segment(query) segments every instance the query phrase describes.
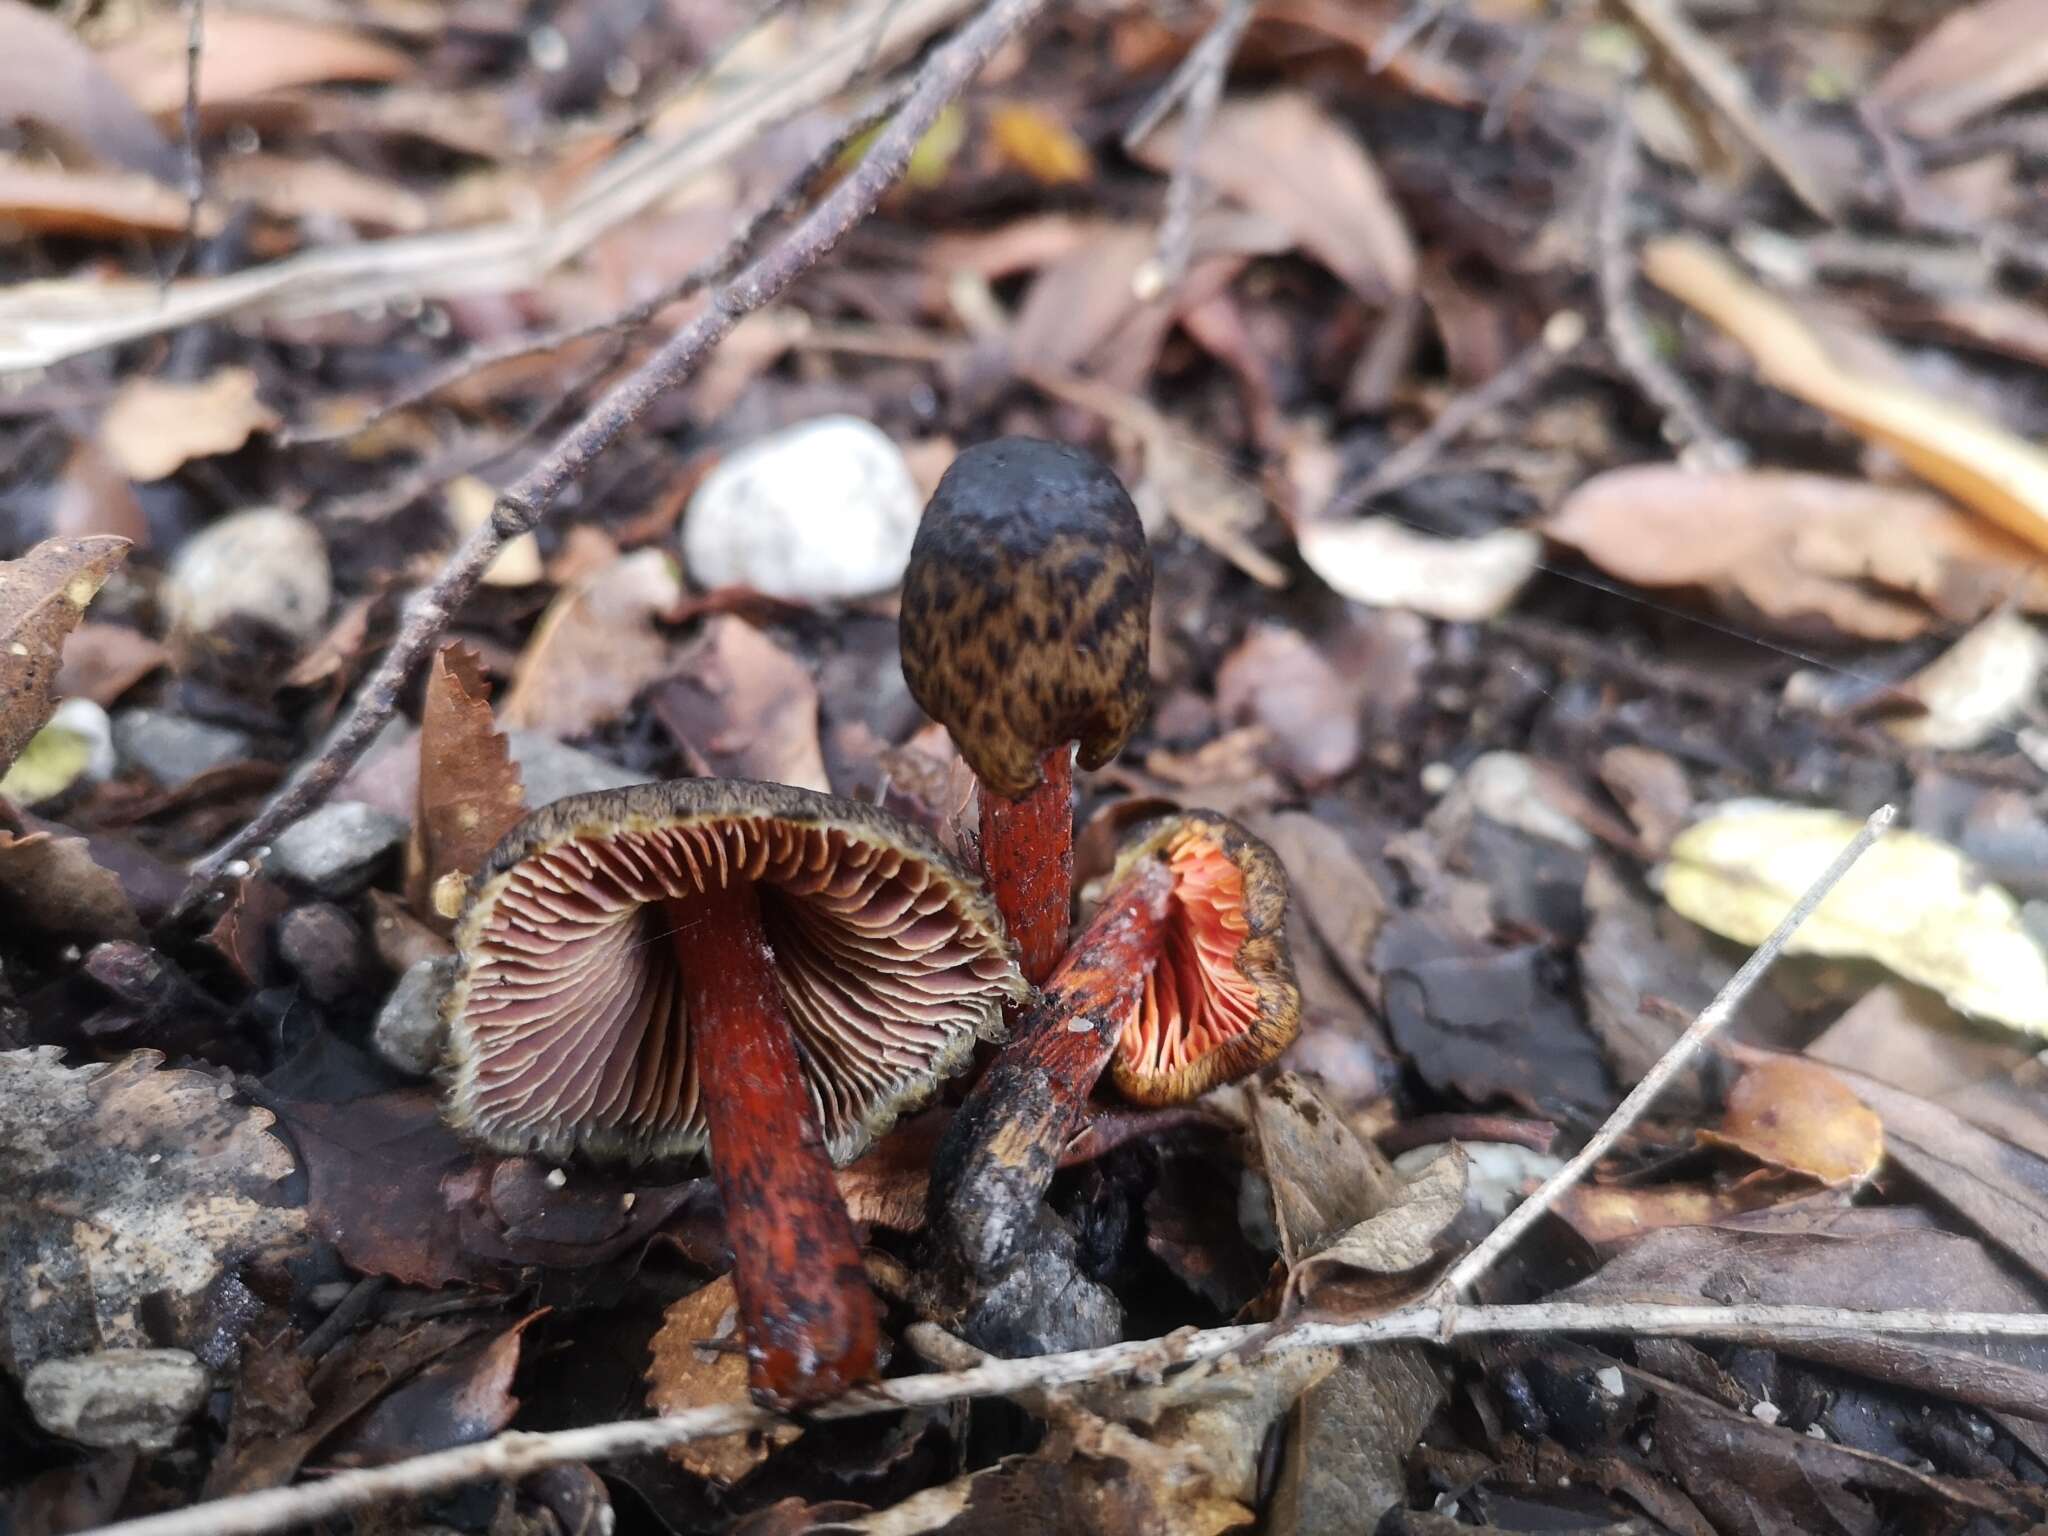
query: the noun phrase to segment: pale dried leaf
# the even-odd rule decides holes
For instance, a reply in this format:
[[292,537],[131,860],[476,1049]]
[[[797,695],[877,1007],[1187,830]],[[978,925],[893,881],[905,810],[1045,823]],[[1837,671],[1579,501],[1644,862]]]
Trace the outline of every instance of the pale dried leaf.
[[[1227,101],[1216,114],[1196,151],[1195,170],[1202,179],[1289,230],[1298,243],[1367,300],[1378,304],[1415,291],[1418,259],[1406,223],[1362,141],[1304,92],[1282,91],[1260,97]],[[1169,171],[1180,157],[1180,131],[1172,127],[1139,144],[1136,155],[1157,170]]]
[[[652,1340],[652,1361],[647,1374],[649,1408],[659,1414],[676,1414],[693,1408],[749,1403],[748,1366],[740,1328],[736,1291],[730,1275],[722,1275],[667,1308],[662,1326]],[[782,1423],[765,1430],[689,1442],[673,1447],[670,1456],[694,1475],[725,1483],[738,1482],[776,1450],[801,1437],[797,1425]]]
[[1450,540],[1419,533],[1390,517],[1373,517],[1347,523],[1313,523],[1301,529],[1298,538],[1301,555],[1312,571],[1342,596],[1375,606],[1406,609],[1438,619],[1473,622],[1494,618],[1505,611],[1537,568],[1542,545],[1536,535],[1520,529],[1501,529],[1472,539]]
[[96,593],[129,552],[129,540],[109,536],[46,540],[17,560],[0,563],[0,774],[4,772],[55,710],[55,688],[66,640]]
[[[189,209],[185,197],[159,180],[141,173],[83,171],[0,158],[0,224],[17,231],[98,239],[180,235],[186,227]],[[217,208],[201,206],[198,224],[201,235],[216,232],[221,222]]]
[[679,743],[715,775],[782,783],[829,792],[830,786],[818,732],[819,695],[806,664],[736,616],[722,615],[709,619],[700,635],[677,656],[677,676],[655,692],[655,713]]
[[1979,747],[1994,737],[2034,698],[2048,654],[2048,645],[2038,630],[2017,615],[2003,608],[1973,628],[1936,660],[1904,681],[1898,691],[1922,703],[1926,713],[1888,722],[1885,728],[1897,739],[1909,745],[1936,750],[1959,751]]
[[1294,1283],[1304,1290],[1333,1269],[1350,1269],[1381,1276],[1400,1276],[1419,1269],[1433,1257],[1438,1241],[1464,1208],[1469,1164],[1462,1148],[1452,1142],[1396,1190],[1393,1205],[1353,1226],[1295,1268]]
[[[484,584],[503,587],[525,587],[540,581],[545,573],[542,556],[535,535],[528,531],[504,543],[480,577]],[[493,515],[497,492],[475,475],[463,475],[451,482],[444,492],[447,513],[458,534],[465,539]]]
[[[1957,1010],[2038,1034],[2048,1034],[2048,958],[2027,931],[2013,897],[1983,876],[1957,849],[1924,834],[1893,829],[1868,851],[1788,942],[1787,952],[1869,959],[1942,994]],[[1759,800],[1723,802],[1675,840],[1663,876],[1663,895],[1675,911],[1722,936],[1750,946],[1761,942],[1861,827],[1859,822],[1831,811]]]
[[[334,81],[391,81],[411,73],[412,63],[407,55],[350,29],[245,10],[222,10],[207,17],[199,77],[199,99],[203,106],[242,100],[287,87]],[[100,55],[107,69],[145,112],[166,115],[181,109],[186,98],[187,24],[175,9],[155,16],[120,44]]]
[[224,1268],[256,1250],[296,1240],[306,1231],[303,1210],[275,1206],[278,1183],[294,1168],[290,1153],[269,1131],[271,1113],[237,1103],[226,1085],[200,1072],[159,1070],[161,1055],[140,1051],[115,1062],[67,1068],[57,1047],[0,1052],[0,1143],[7,1148],[11,1199],[0,1203],[0,1361],[18,1376],[44,1358],[110,1348],[189,1342],[155,1337],[144,1317],[145,1304],[181,1323]]
[[1945,137],[1973,119],[2016,98],[2048,86],[2048,4],[2042,0],[1980,0],[1953,10],[1885,71],[1868,92],[1866,100],[1906,133],[1925,138]]
[[188,383],[133,375],[119,387],[100,422],[97,441],[113,465],[133,480],[148,482],[166,477],[193,459],[231,452],[242,447],[254,433],[276,427],[280,417],[259,399],[256,375],[245,367],[224,367],[203,380]]
[[1946,397],[1844,362],[1788,303],[1749,280],[1722,251],[1689,237],[1671,236],[1649,242],[1642,252],[1643,271],[1652,281],[1723,328],[1749,352],[1766,380],[1837,418],[1854,431],[1887,447],[1917,474],[2038,549],[2048,549],[2048,452]]

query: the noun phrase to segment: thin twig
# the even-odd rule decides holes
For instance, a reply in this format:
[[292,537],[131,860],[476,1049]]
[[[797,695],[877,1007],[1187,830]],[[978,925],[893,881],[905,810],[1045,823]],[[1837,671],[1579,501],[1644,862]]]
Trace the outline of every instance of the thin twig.
[[1379,462],[1365,477],[1336,497],[1316,516],[1332,520],[1353,516],[1376,498],[1424,475],[1448,446],[1480,420],[1539,386],[1578,349],[1586,334],[1585,320],[1569,309],[1551,317],[1539,338],[1482,383],[1451,400],[1421,433]]
[[[1201,150],[1219,105],[1229,66],[1256,7],[1257,0],[1227,0],[1222,13],[1175,74],[1168,88],[1185,97],[1179,149],[1168,186],[1153,264],[1136,279],[1148,298],[1174,290],[1185,276],[1191,257],[1192,235],[1201,182],[1197,170]],[[1149,126],[1155,122],[1150,105],[1141,117]]]
[[1368,54],[1367,65],[1369,71],[1375,73],[1383,72],[1413,41],[1437,22],[1449,8],[1453,0],[1417,0],[1379,39]]
[[204,0],[184,0],[187,16],[185,96],[182,113],[184,189],[186,196],[186,220],[180,248],[170,266],[166,281],[176,277],[197,246],[199,214],[204,195],[204,178],[200,142],[200,75],[204,36]]
[[1630,107],[1626,99],[1618,106],[1602,173],[1596,232],[1597,249],[1596,272],[1607,340],[1615,361],[1665,417],[1667,433],[1675,432],[1705,467],[1737,467],[1747,459],[1744,450],[1716,427],[1690,386],[1659,356],[1632,296],[1636,259],[1627,224],[1638,187],[1640,164]]
[[1674,1076],[1685,1068],[1708,1037],[1726,1023],[1795,933],[1854,864],[1892,824],[1896,809],[1888,804],[1873,813],[1862,828],[1644,1078],[1619,1105],[1585,1147],[1495,1227],[1488,1236],[1452,1268],[1437,1291],[1449,1311],[1457,1297],[1472,1286],[1635,1124]]
[[324,798],[392,716],[402,689],[505,542],[534,528],[561,495],[661,394],[689,377],[741,318],[771,302],[836,246],[875,206],[902,174],[925,132],[996,51],[1041,11],[1048,0],[992,0],[973,20],[931,55],[896,116],[881,130],[857,167],[751,266],[711,292],[704,308],[604,397],[496,500],[493,515],[457,547],[435,580],[407,603],[398,636],[320,753],[246,827],[198,862],[179,909],[186,912],[232,860],[261,845]]
[[722,248],[652,295],[600,320],[522,336],[499,344],[475,347],[414,379],[354,423],[337,427],[295,429],[285,438],[289,445],[315,444],[352,437],[489,368],[600,336],[625,336],[647,324],[664,309],[729,276],[750,256],[768,225],[791,214],[818,179],[859,138],[900,106],[911,85],[906,81],[887,90],[853,117],[763,204],[743,219]]
[[[1131,1376],[1151,1378],[1185,1365],[1313,1349],[1480,1336],[1573,1333],[1704,1338],[1761,1344],[1892,1335],[2048,1338],[2048,1313],[1983,1313],[1917,1309],[1867,1312],[1830,1306],[1551,1302],[1526,1305],[1460,1307],[1449,1315],[1425,1303],[1371,1319],[1221,1327],[1055,1355],[991,1360],[957,1371],[899,1378],[857,1390],[810,1410],[817,1419],[849,1418],[995,1396],[1016,1397]],[[678,1444],[769,1427],[781,1420],[770,1410],[739,1403],[687,1410],[675,1415],[544,1433],[519,1432],[373,1469],[342,1472],[323,1482],[258,1492],[105,1527],[98,1536],[260,1536],[344,1512],[487,1480],[516,1480],[550,1466],[656,1452]]]

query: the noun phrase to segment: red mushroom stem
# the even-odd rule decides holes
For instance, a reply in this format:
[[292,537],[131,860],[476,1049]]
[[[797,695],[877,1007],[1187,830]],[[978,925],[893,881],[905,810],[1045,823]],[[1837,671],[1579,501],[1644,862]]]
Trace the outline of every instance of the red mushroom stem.
[[1072,749],[1069,743],[1046,753],[1041,760],[1042,781],[1018,800],[1008,799],[983,786],[980,795],[980,843],[987,883],[1008,930],[1018,947],[1020,966],[1028,983],[1042,986],[1066,950],[1072,908]]
[[948,1128],[934,1160],[929,1199],[933,1230],[977,1276],[989,1277],[1007,1264],[1033,1232],[1037,1209],[1096,1084],[1114,1053],[1123,1027],[1142,999],[1146,976],[1161,948],[1173,878],[1165,863],[1147,860],[1114,887],[1070,947],[1012,1038],[974,1087]]
[[815,1402],[875,1376],[880,1327],[877,1303],[867,1284],[860,1249],[813,1111],[762,924],[758,897],[750,881],[739,880],[665,901],[695,1049],[715,1176],[722,1196],[754,1392],[781,1407]]

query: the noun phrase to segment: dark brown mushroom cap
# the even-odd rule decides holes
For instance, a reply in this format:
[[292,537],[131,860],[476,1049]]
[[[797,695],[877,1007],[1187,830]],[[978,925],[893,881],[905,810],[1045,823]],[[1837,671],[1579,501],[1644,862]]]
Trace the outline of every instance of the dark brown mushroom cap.
[[1233,821],[1213,812],[1192,810],[1138,827],[1119,853],[1114,876],[1123,877],[1144,859],[1164,860],[1173,874],[1162,947],[1133,1016],[1126,1021],[1111,1068],[1113,1083],[1124,1096],[1140,1104],[1183,1104],[1216,1086],[1241,1078],[1277,1057],[1299,1033],[1300,998],[1285,934],[1287,884],[1281,864],[1269,847]]
[[664,901],[734,872],[757,883],[762,920],[827,1150],[844,1163],[966,1060],[975,1039],[1000,1032],[1003,1003],[1028,994],[993,902],[924,832],[869,805],[785,786],[742,781],[686,780],[566,797],[523,819],[499,844],[476,877],[455,933],[460,967],[442,1008],[450,1026],[451,1119],[498,1150],[641,1158],[695,1153],[707,1137]]
[[1050,442],[1013,436],[967,448],[950,465],[921,517],[904,582],[901,621],[902,664],[911,693],[925,712],[947,727],[982,783],[1007,798],[1020,798],[1041,781],[1040,759],[1050,750],[1078,741],[1082,766],[1096,768],[1120,751],[1143,714],[1149,694],[1150,553],[1135,508],[1116,475],[1087,454]]

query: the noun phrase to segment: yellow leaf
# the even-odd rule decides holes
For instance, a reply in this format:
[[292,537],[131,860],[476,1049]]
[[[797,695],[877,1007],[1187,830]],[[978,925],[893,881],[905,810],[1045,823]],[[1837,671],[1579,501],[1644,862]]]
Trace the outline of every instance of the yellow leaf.
[[[1904,978],[1940,992],[1957,1010],[2039,1035],[2048,1035],[2048,954],[2026,933],[2014,898],[1989,881],[1954,847],[1922,834],[1894,830],[1869,850],[1790,940],[1787,952],[1874,960]],[[1831,811],[1759,800],[1724,802],[1674,840],[1664,875],[1664,898],[1679,914],[1724,937],[1749,945],[1759,944],[1860,828],[1860,822]]]
[[1043,184],[1052,185],[1085,181],[1094,173],[1094,162],[1087,148],[1063,121],[1040,107],[1015,103],[996,106],[990,116],[990,135],[999,156]]

